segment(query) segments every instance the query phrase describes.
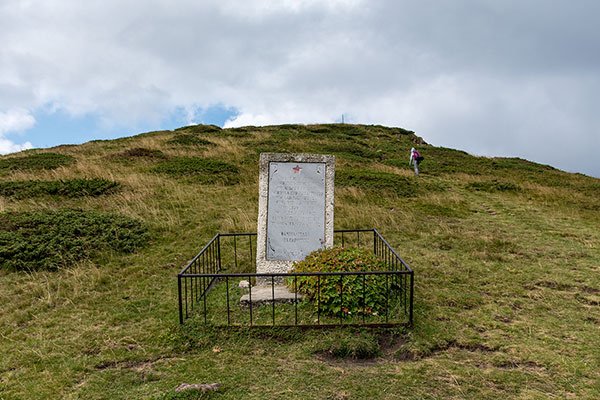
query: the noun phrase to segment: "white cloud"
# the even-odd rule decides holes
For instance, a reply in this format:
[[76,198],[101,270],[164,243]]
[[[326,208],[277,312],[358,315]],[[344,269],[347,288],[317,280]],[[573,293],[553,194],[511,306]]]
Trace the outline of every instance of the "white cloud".
[[32,144],[30,142],[26,142],[22,144],[16,144],[13,142],[4,138],[0,137],[0,154],[7,154],[21,151],[33,148]]
[[[109,126],[162,120],[175,108],[188,110],[188,119],[193,122],[195,109],[220,104],[240,111],[227,125],[333,122],[345,115],[348,122],[394,125],[414,130],[429,142],[491,155],[524,156],[565,168],[583,168],[582,162],[561,156],[568,151],[583,152],[579,160],[597,160],[593,145],[598,143],[600,84],[597,73],[600,69],[600,37],[595,17],[600,11],[600,3],[593,0],[571,2],[536,0],[421,2],[390,0],[373,1],[349,0],[265,0],[147,1],[143,5],[133,0],[83,2],[76,0],[50,0],[42,2],[3,0],[0,13],[0,110],[35,110],[50,105],[70,115],[95,114]],[[586,161],[585,171],[600,175],[600,161]],[[577,143],[561,140],[576,132]]]
[[13,109],[3,112],[0,111],[0,136],[10,132],[20,132],[30,128],[35,124],[35,120],[33,116],[26,110],[17,108],[18,109]]
[[35,119],[25,109],[16,109],[12,109],[4,112],[0,112],[0,154],[4,154],[21,151],[23,150],[32,148],[32,144],[29,142],[22,144],[17,144],[5,138],[7,133],[19,133],[32,127],[35,123]]

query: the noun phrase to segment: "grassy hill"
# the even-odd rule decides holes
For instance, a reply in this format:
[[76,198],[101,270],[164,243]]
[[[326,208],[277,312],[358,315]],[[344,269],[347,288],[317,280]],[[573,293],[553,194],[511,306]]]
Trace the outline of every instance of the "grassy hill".
[[[0,399],[85,398],[336,399],[415,398],[497,399],[600,398],[600,180],[519,159],[474,157],[462,151],[432,146],[408,130],[378,126],[336,125],[280,126],[222,129],[212,126],[194,126],[119,139],[28,151],[0,158]],[[194,322],[178,327],[176,274],[216,232],[255,232],[258,206],[258,159],[260,152],[307,152],[336,154],[335,229],[377,228],[415,272],[415,322],[411,329],[275,330],[204,330]],[[177,394],[172,390],[181,383],[222,383],[218,392]],[[425,159],[418,180],[408,165],[409,149],[416,144]]]

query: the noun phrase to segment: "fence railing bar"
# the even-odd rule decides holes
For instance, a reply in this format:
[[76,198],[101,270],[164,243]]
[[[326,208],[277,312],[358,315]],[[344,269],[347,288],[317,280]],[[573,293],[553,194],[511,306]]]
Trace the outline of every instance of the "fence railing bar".
[[410,279],[410,297],[409,316],[409,322],[412,326],[413,320],[413,303],[414,283],[414,274],[411,270]]
[[320,302],[321,304],[320,297],[320,289],[321,275],[318,275],[317,290],[317,324],[320,325]]
[[185,311],[186,319],[188,316],[188,304],[187,287],[187,280],[184,280],[185,296]]
[[237,240],[237,236],[233,236],[234,240],[234,260],[236,272],[238,270],[237,253],[237,246],[236,242]]
[[[195,282],[194,281],[198,278],[191,278],[190,281],[190,285],[191,303],[191,308],[193,311],[194,307],[194,301],[197,300],[196,296],[197,294],[194,290],[194,286]],[[194,268],[192,265],[192,270],[194,270]]]
[[178,276],[178,288],[179,308],[179,316],[180,324],[183,324],[183,317],[182,298],[182,293],[181,280],[181,276]]
[[213,277],[215,278],[227,276],[232,277],[247,277],[249,276],[257,278],[264,277],[270,278],[271,276],[276,277],[310,276],[329,276],[352,275],[411,275],[411,271],[404,271],[350,271],[328,272],[312,272],[290,273],[218,273],[196,274],[179,274],[183,277]]
[[229,283],[229,277],[226,276],[225,278],[226,290],[227,308],[227,317],[228,325],[232,324],[231,323],[230,314],[230,310]]
[[409,270],[411,270],[410,268],[404,261],[390,245],[379,233],[377,230],[374,230],[379,239],[382,243],[386,245],[386,246],[400,261],[403,265],[403,266]]
[[252,238],[253,237],[249,236],[249,249],[250,257],[250,261],[251,265],[253,263],[253,259],[252,256],[253,258],[252,243]]
[[338,229],[334,230],[334,233],[346,233],[365,232],[372,232],[376,230],[372,228],[368,229]]
[[343,298],[343,276],[340,275],[340,324],[343,324],[344,307]]
[[204,323],[207,324],[207,291],[203,294],[202,298],[203,296],[204,314]]
[[386,275],[386,301],[385,312],[386,310],[385,318],[385,322],[387,323],[389,322],[388,318],[389,302],[389,292],[388,279],[388,275]]
[[180,273],[184,273],[190,266],[192,262],[196,260],[212,243],[216,239],[219,234],[216,234],[207,245],[196,255]]
[[297,307],[298,301],[297,294],[298,296],[297,277],[296,275],[294,278],[294,298],[295,318],[295,323],[297,326],[298,322],[298,312]]
[[271,283],[272,305],[272,318],[273,326],[275,326],[275,302],[274,283],[274,278],[272,275],[271,279]]
[[253,306],[252,301],[252,283],[251,278],[252,277],[248,276],[249,288],[249,301],[250,313],[249,311],[250,317],[250,325],[251,327],[253,323],[252,310]]
[[366,305],[366,294],[365,285],[366,275],[363,275],[362,278],[362,295],[363,309],[363,313],[362,318],[363,324],[365,323]]

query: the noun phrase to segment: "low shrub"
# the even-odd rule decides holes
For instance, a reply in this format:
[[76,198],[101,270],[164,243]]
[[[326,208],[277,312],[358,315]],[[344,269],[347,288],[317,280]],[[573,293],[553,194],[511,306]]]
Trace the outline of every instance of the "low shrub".
[[93,257],[103,252],[111,250],[118,252],[129,253],[146,244],[148,237],[147,227],[140,221],[122,215],[76,210],[56,210],[58,211],[9,212],[0,214],[0,267],[10,270],[26,270],[55,269],[69,266],[74,262]]
[[117,155],[118,157],[129,158],[143,158],[158,159],[162,159],[167,158],[162,151],[155,149],[149,149],[140,147],[134,148],[128,149],[121,153]]
[[193,134],[178,134],[174,136],[174,137],[167,141],[167,144],[176,145],[199,146],[208,146],[206,145],[214,146],[214,143],[207,140],[199,137]]
[[210,184],[219,183],[229,185],[235,184],[239,182],[239,171],[237,167],[224,161],[191,157],[179,157],[160,162],[152,171],[156,173],[161,173],[181,177],[190,177],[201,183]]
[[235,137],[241,138],[246,137],[250,137],[251,135],[249,132],[257,129],[254,127],[250,127],[232,128],[222,129],[215,125],[191,125],[174,130],[177,133],[196,134],[204,136]]
[[69,165],[75,162],[75,158],[71,156],[57,153],[37,153],[24,156],[0,159],[0,170],[32,170],[55,169],[61,166]]
[[[358,275],[349,275],[347,276],[309,276],[296,278],[298,291],[303,293],[305,301],[309,302],[324,315],[339,316],[342,312],[346,314],[368,314],[377,315],[386,311],[386,280],[384,276],[372,275],[366,275],[363,288],[363,277]],[[369,271],[381,271],[385,269],[385,262],[364,249],[352,248],[331,248],[329,249],[320,249],[311,253],[302,261],[295,263],[291,271],[295,273],[310,272],[346,272]],[[286,284],[293,289],[295,282],[294,278],[288,278]]]
[[35,180],[19,181],[0,182],[0,196],[11,197],[20,199],[45,195],[50,195],[71,197],[96,196],[113,193],[121,188],[121,184],[117,182],[111,181],[101,178],[74,178],[76,179],[49,181],[39,181]]
[[218,134],[223,130],[219,126],[213,125],[206,125],[200,124],[198,125],[191,125],[175,129],[175,132],[182,132],[198,134]]
[[511,192],[522,191],[521,187],[515,184],[508,182],[501,182],[495,179],[491,181],[477,182],[473,182],[466,185],[466,188],[471,190],[489,192]]

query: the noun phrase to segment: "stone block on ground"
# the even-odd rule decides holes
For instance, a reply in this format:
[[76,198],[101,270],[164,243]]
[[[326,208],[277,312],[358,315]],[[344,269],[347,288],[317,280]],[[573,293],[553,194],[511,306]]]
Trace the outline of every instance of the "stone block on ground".
[[[281,285],[273,286],[269,285],[259,286],[252,287],[251,293],[252,295],[252,305],[270,304],[274,301],[276,303],[292,303],[297,299],[299,302],[302,298],[302,294],[291,292],[288,287]],[[245,306],[249,306],[250,302],[250,293],[249,293],[242,296],[240,300],[240,305]]]

